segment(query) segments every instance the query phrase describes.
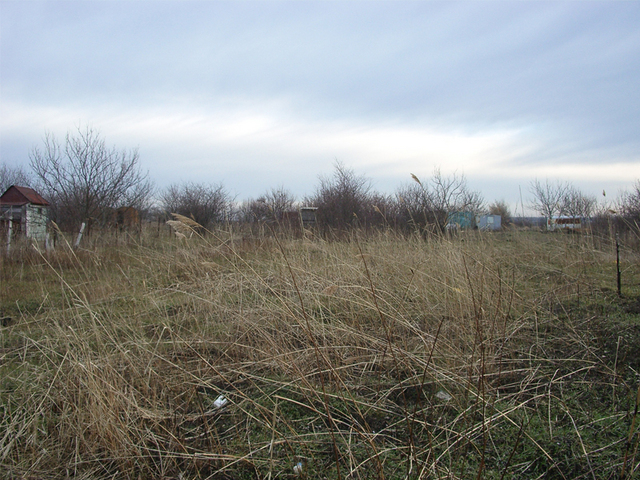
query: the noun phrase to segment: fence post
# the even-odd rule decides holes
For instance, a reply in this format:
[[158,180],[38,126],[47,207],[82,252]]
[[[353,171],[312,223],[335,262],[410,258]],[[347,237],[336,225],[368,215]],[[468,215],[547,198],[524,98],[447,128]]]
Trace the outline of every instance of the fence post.
[[79,245],[85,228],[85,223],[84,221],[81,225],[81,227],[76,240],[74,244],[74,248],[78,248]]
[[619,236],[616,232],[616,255],[617,277],[617,292],[619,297],[622,297],[621,290],[621,276],[620,263],[619,240]]
[[8,227],[7,244],[6,246],[7,252],[8,255],[10,251],[11,240],[12,234],[12,221],[10,217],[8,224]]

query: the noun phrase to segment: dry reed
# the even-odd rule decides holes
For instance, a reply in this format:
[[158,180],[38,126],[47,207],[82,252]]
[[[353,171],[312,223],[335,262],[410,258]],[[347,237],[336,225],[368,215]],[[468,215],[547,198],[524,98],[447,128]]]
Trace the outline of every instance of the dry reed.
[[[502,235],[465,234],[452,238],[401,238],[390,232],[338,242],[317,239],[266,238],[244,243],[231,231],[202,232],[192,219],[177,217],[168,224],[188,239],[182,241],[166,238],[113,249],[106,247],[74,252],[70,249],[31,256],[27,263],[31,283],[41,290],[40,307],[21,313],[11,325],[2,329],[0,471],[7,478],[348,478],[605,478],[624,468],[628,479],[638,471],[638,434],[625,406],[636,391],[628,355],[638,337],[619,325],[615,364],[606,342],[608,312],[618,312],[603,285],[606,279],[600,272],[609,253],[595,250],[589,242],[566,237],[511,233]],[[6,280],[19,283],[19,267],[4,260],[12,272]],[[599,399],[587,401],[595,416],[580,407],[589,392]],[[603,426],[604,432],[599,444],[591,432]],[[628,264],[638,266],[638,258],[629,252]]]

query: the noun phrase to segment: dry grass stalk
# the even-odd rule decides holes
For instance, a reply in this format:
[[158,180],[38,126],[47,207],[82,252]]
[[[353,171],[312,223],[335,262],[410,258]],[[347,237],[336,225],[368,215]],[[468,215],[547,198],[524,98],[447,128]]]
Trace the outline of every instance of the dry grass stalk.
[[[601,294],[597,272],[603,255],[583,245],[542,236],[532,242],[524,238],[464,237],[456,241],[405,239],[382,235],[346,243],[304,239],[253,242],[241,250],[212,234],[180,245],[168,240],[148,248],[137,246],[124,254],[106,250],[49,258],[49,267],[34,259],[34,271],[57,272],[52,283],[44,272],[37,281],[47,296],[10,328],[2,330],[2,424],[0,470],[7,477],[61,478],[65,475],[138,478],[189,476],[245,478],[287,476],[303,458],[307,478],[395,478],[437,476],[448,478],[527,476],[534,471],[567,478],[592,478],[604,458],[619,447],[612,437],[596,449],[589,431],[606,423],[609,433],[619,429],[625,414],[590,418],[577,407],[584,389],[611,377],[593,333],[596,317],[591,313],[587,321],[577,313],[576,282],[580,282],[581,303]],[[576,462],[570,462],[556,446],[558,441],[575,442]],[[624,362],[624,335],[615,333],[614,354]],[[199,227],[174,216],[177,228],[192,230]],[[630,449],[626,471],[638,470]],[[624,398],[624,375],[620,375],[619,398]],[[220,395],[229,401],[223,408],[214,404]],[[608,379],[605,398],[613,397]]]

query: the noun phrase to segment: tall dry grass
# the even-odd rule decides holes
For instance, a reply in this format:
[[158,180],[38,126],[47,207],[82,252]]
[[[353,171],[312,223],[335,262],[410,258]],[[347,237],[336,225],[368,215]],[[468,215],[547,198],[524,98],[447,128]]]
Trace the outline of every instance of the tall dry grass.
[[[449,238],[400,237],[390,232],[365,237],[355,233],[341,242],[327,242],[309,235],[299,240],[275,235],[243,239],[231,231],[200,233],[188,219],[179,216],[173,225],[184,237],[171,239],[153,234],[117,247],[97,246],[78,251],[31,252],[23,263],[4,258],[4,281],[38,290],[32,296],[39,299],[2,329],[0,471],[8,478],[602,478],[638,474],[638,435],[633,419],[638,331],[606,288],[613,274],[610,251],[596,250],[587,238],[516,232],[496,235],[471,233]],[[625,258],[628,276],[638,281],[638,258],[629,252]]]

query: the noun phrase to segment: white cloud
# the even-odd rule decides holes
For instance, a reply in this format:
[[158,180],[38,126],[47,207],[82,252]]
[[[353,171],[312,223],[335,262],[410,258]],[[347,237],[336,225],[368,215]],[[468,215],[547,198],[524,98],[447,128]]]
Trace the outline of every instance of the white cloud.
[[292,109],[289,101],[244,101],[224,101],[207,108],[182,104],[171,108],[161,107],[126,110],[123,105],[73,109],[4,103],[0,134],[4,137],[20,132],[30,132],[35,145],[47,130],[62,137],[68,130],[86,119],[103,134],[108,143],[124,148],[140,147],[141,158],[153,174],[158,171],[164,181],[179,179],[198,180],[207,177],[233,181],[235,177],[251,175],[251,168],[258,175],[266,169],[277,174],[282,183],[294,182],[301,169],[316,174],[325,172],[336,158],[364,173],[401,178],[413,173],[427,178],[437,166],[446,174],[462,173],[469,177],[503,179],[548,177],[583,181],[598,180],[620,182],[638,175],[638,159],[608,159],[607,164],[588,162],[579,163],[580,159],[565,153],[554,158],[540,159],[535,163],[521,161],[536,154],[546,142],[529,129],[498,128],[469,132],[459,129],[448,129],[424,123],[361,122],[356,119],[323,119],[308,118]]

